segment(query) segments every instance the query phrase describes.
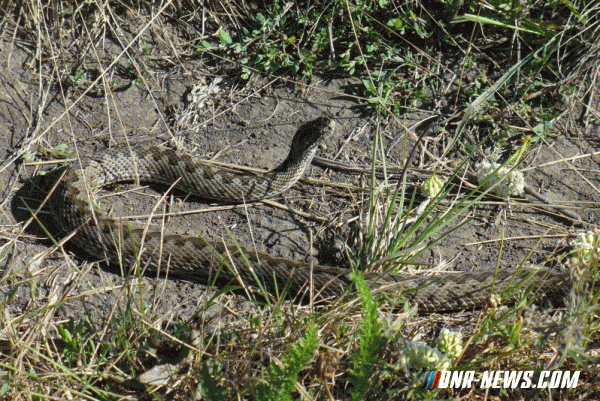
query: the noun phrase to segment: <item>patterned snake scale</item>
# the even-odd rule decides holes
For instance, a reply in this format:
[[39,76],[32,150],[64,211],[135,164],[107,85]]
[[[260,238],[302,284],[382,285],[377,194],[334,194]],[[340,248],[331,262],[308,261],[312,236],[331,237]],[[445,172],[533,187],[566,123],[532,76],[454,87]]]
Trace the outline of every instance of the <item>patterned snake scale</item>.
[[[151,231],[142,225],[130,223],[123,225],[98,209],[90,200],[93,189],[124,181],[151,182],[175,186],[180,189],[208,199],[229,202],[247,202],[275,197],[294,185],[311,162],[321,141],[334,131],[333,120],[322,117],[301,126],[294,137],[287,159],[273,171],[259,175],[230,172],[173,150],[154,148],[119,148],[107,150],[69,165],[50,202],[54,219],[64,235],[74,234],[69,241],[93,257],[103,259],[126,270],[139,261],[139,266],[149,272],[160,271],[196,282],[211,283],[215,277],[235,283],[239,280],[256,287],[258,278],[269,292],[276,293],[288,286],[293,295],[307,289],[312,279],[316,296],[324,298],[337,298],[352,286],[349,269],[321,266],[310,266],[217,241],[209,242],[201,238]],[[535,271],[524,271],[516,275],[513,269],[500,269],[424,276],[393,274],[365,273],[365,279],[374,291],[402,295],[419,306],[419,313],[465,310],[482,307],[488,303],[493,285],[494,293],[501,294],[509,283],[528,278],[542,291],[554,291],[565,286],[566,275],[546,269]],[[416,291],[404,292],[422,286]]]

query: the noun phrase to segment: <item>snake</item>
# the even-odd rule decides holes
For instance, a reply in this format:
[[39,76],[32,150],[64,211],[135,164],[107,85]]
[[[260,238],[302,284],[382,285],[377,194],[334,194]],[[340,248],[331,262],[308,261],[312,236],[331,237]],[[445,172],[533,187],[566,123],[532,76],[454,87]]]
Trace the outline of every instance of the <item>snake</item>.
[[[253,202],[276,197],[289,189],[302,177],[324,139],[334,133],[335,123],[330,117],[321,117],[300,125],[292,140],[288,156],[277,168],[265,173],[236,172],[171,149],[149,146],[109,148],[76,160],[67,166],[50,199],[50,207],[54,222],[63,236],[68,236],[70,242],[89,256],[120,267],[127,275],[140,268],[145,274],[156,273],[208,284],[225,282],[264,289],[267,293],[301,295],[311,291],[313,299],[334,300],[356,291],[353,269],[298,262],[290,259],[280,258],[235,244],[161,231],[155,231],[140,223],[124,223],[102,211],[94,201],[94,194],[99,188],[122,182],[143,182],[165,184],[210,200],[231,203]],[[487,306],[493,294],[501,294],[521,282],[534,285],[540,291],[549,294],[565,287],[568,277],[557,269],[532,269],[488,268],[480,270],[442,273],[431,275],[396,273],[362,272],[364,280],[374,294],[383,293],[393,297],[400,297],[418,306],[419,313],[445,312],[477,309]]]

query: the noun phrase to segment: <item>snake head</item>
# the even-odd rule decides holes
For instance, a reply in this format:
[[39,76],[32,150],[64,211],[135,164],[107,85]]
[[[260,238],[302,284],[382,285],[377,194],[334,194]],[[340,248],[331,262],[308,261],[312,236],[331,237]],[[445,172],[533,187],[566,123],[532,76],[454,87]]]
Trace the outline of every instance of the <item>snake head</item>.
[[311,160],[314,155],[318,146],[323,140],[327,136],[333,132],[335,127],[335,123],[332,119],[324,117],[320,117],[302,125],[297,131],[292,141],[290,152],[288,158],[303,158],[309,154]]

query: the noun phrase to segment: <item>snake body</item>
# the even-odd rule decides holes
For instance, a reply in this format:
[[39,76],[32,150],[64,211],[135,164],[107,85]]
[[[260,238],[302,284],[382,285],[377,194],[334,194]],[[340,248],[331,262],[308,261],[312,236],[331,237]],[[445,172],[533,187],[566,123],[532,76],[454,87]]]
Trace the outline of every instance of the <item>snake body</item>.
[[[319,118],[301,126],[294,137],[288,157],[280,166],[270,172],[257,175],[231,172],[175,151],[153,147],[110,149],[72,163],[67,168],[63,178],[56,187],[51,203],[52,214],[63,235],[71,235],[70,242],[95,258],[105,259],[128,273],[133,265],[150,272],[162,272],[195,281],[212,283],[217,276],[221,280],[233,281],[238,280],[254,286],[262,286],[272,293],[281,293],[286,287],[293,294],[306,290],[311,282],[316,295],[323,298],[337,298],[351,287],[350,270],[341,268],[316,265],[311,267],[291,260],[280,258],[218,241],[210,242],[201,238],[151,231],[141,224],[122,224],[101,211],[91,201],[93,189],[124,181],[139,181],[167,184],[209,199],[230,202],[248,202],[275,197],[295,184],[311,162],[321,141],[334,130],[334,122],[326,118]],[[510,283],[523,279],[529,279],[544,291],[555,291],[563,286],[567,279],[563,273],[549,270],[521,271],[517,274],[512,269],[498,269],[429,276],[398,274],[365,273],[364,277],[374,292],[401,294],[418,305],[421,313],[472,309],[484,306],[489,301],[491,288],[496,293],[502,293]]]

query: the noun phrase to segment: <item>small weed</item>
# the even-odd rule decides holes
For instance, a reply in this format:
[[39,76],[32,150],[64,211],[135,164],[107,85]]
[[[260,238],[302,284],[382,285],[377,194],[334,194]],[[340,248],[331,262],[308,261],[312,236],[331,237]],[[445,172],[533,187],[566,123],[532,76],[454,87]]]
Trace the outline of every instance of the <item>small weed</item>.
[[76,75],[69,75],[69,79],[71,83],[77,86],[78,85],[84,85],[88,82],[87,73],[81,70],[77,70],[75,74]]
[[31,162],[35,160],[36,156],[37,156],[36,153],[28,153],[24,155],[23,156],[23,160],[27,162]]
[[353,280],[359,292],[361,303],[364,309],[364,315],[362,320],[358,337],[360,345],[359,351],[354,354],[353,361],[353,367],[349,381],[353,386],[350,390],[351,397],[356,400],[365,399],[366,395],[374,396],[373,392],[377,389],[372,387],[371,378],[375,372],[375,368],[379,363],[378,355],[388,340],[383,335],[383,327],[379,319],[378,307],[380,306],[380,301],[379,297],[375,299],[364,279],[361,274],[354,274]]
[[218,386],[218,383],[223,379],[224,375],[223,368],[224,370],[223,364],[216,360],[207,360],[200,372],[199,388],[198,389],[209,401],[217,401],[226,400],[226,390]]
[[295,389],[295,384],[298,378],[300,371],[305,368],[315,351],[318,339],[317,334],[317,327],[314,325],[308,325],[305,336],[298,341],[297,344],[293,344],[281,357],[281,366],[273,361],[264,375],[267,383],[259,386],[257,390],[257,400],[292,400],[291,394]]
[[60,144],[50,150],[50,153],[54,158],[59,159],[65,159],[71,157],[75,154],[74,150],[69,148],[67,144]]
[[[76,324],[71,318],[67,323],[57,326],[58,333],[65,342],[65,346],[62,351],[69,367],[73,367],[79,364],[88,364],[90,358],[96,351],[96,345],[92,338],[96,331],[92,319],[88,317],[83,321]],[[109,349],[103,346],[98,355],[104,356]]]

